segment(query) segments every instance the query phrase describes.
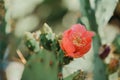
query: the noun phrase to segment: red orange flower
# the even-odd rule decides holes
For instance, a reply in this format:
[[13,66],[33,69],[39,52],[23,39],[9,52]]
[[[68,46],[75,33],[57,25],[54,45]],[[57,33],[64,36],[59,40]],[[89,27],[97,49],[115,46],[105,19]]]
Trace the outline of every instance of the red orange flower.
[[91,47],[92,37],[94,34],[93,32],[89,31],[87,31],[83,25],[79,24],[76,24],[72,26],[71,29],[66,30],[63,34],[63,36],[60,44],[62,49],[65,53],[66,56],[69,56],[75,58],[81,57],[86,53],[88,52]]

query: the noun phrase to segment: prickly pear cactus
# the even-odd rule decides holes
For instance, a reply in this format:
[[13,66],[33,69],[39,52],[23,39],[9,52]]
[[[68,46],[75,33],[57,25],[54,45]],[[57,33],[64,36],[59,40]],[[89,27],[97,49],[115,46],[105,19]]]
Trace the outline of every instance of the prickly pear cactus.
[[62,80],[62,71],[63,57],[63,53],[59,46],[59,44],[57,38],[56,39],[54,33],[52,33],[52,31],[47,24],[44,24],[42,34],[39,34],[38,37],[34,35],[31,33],[27,32],[25,38],[25,44],[29,50],[33,53],[30,57],[29,59],[28,57],[28,62],[26,63],[24,72],[23,73],[22,80]]
[[32,56],[27,63],[25,67],[25,69],[23,75],[22,80],[58,80],[57,73],[58,75],[58,61],[55,56],[54,53],[44,49],[42,49],[36,54],[32,55]]
[[63,79],[62,70],[64,66],[65,65],[71,63],[69,62],[73,60],[73,58],[66,56],[64,56],[64,53],[60,47],[59,42],[59,38],[61,38],[57,36],[53,33],[51,28],[46,24],[44,24],[42,32],[41,30],[38,35],[34,33],[34,34],[27,32],[25,36],[25,43],[26,47],[31,51],[29,52],[32,52],[31,56],[27,58],[28,60],[26,64],[25,65],[25,69],[22,76],[22,80],[81,80],[85,80],[85,79],[82,72],[80,71],[78,71],[72,75],[71,75],[68,77],[64,79]]

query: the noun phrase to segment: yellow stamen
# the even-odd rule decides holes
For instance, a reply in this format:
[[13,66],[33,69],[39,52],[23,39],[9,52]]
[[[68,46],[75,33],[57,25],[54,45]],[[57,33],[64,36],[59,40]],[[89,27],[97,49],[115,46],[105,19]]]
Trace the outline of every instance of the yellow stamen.
[[75,44],[77,46],[85,46],[85,41],[84,41],[79,37],[74,37],[73,44]]

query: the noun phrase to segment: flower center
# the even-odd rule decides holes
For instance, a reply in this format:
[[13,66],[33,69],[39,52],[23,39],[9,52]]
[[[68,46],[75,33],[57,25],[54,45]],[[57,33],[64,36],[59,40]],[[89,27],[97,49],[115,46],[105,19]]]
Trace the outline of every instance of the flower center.
[[81,47],[85,46],[86,42],[86,40],[85,39],[80,37],[81,36],[74,36],[73,39],[73,44],[77,46],[81,46]]
[[74,44],[77,46],[81,46],[82,44],[81,43],[82,41],[80,37],[76,37],[73,41],[73,45]]

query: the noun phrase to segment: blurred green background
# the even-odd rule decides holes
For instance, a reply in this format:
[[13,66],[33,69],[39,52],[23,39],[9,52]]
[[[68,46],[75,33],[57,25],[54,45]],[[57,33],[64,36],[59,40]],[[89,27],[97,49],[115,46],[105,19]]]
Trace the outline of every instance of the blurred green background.
[[[90,59],[86,59],[86,62],[90,60],[92,65],[93,70],[89,73],[88,77],[89,78],[85,80],[119,80],[120,74],[119,66],[120,48],[120,41],[119,37],[120,33],[120,0],[0,0],[0,80],[6,80],[6,76],[8,80],[10,80],[6,74],[8,75],[6,68],[11,61],[15,61],[19,62],[20,61],[19,57],[16,52],[16,49],[20,48],[25,58],[27,54],[28,56],[28,51],[24,46],[23,39],[24,33],[28,31],[31,32],[38,31],[42,27],[44,23],[46,23],[52,28],[54,32],[58,34],[69,28],[70,28],[71,25],[78,23],[85,25],[88,30],[90,30],[94,31],[96,35],[93,39],[92,57]],[[108,56],[104,56],[106,57],[104,59],[99,56],[101,54],[107,54],[107,52],[103,52],[107,49],[103,46],[106,45],[110,47],[110,51]],[[111,63],[113,64],[113,62],[116,66],[109,69],[109,67],[111,67]],[[111,58],[116,60],[119,62],[115,63],[115,61],[111,62]],[[88,63],[85,64],[89,67]],[[112,73],[108,72],[112,70]],[[116,73],[113,75],[111,74]],[[15,79],[18,80],[20,79]]]

